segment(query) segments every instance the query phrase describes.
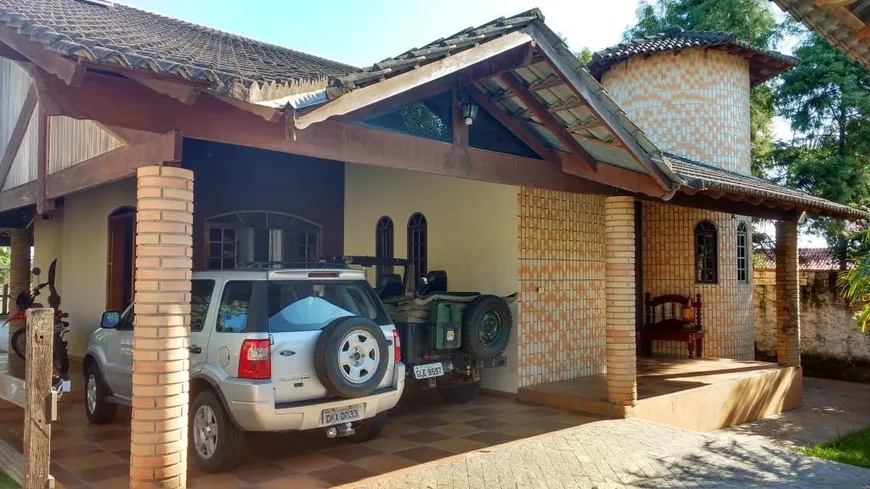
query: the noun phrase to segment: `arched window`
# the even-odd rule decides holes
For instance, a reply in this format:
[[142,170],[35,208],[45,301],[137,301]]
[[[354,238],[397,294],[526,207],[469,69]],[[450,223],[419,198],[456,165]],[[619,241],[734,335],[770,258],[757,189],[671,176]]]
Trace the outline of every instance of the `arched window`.
[[242,268],[254,266],[263,267],[279,267],[283,264],[315,262],[320,256],[321,228],[318,224],[299,217],[283,213],[264,211],[242,211],[206,218],[207,258],[206,265],[208,269],[221,269]]
[[715,225],[708,221],[701,221],[696,225],[694,235],[695,249],[696,283],[717,283],[718,279],[717,233]]
[[426,274],[428,253],[427,246],[427,221],[425,217],[422,213],[415,213],[410,217],[407,228],[408,238],[408,259],[414,266],[414,284],[418,283],[420,278]]
[[743,222],[739,222],[737,230],[737,280],[741,283],[748,283],[748,260],[747,256],[748,242],[748,232],[747,225]]
[[[376,257],[381,258],[394,258],[394,225],[392,219],[387,216],[383,216],[377,221],[376,228],[376,240],[375,247]],[[393,274],[393,266],[378,266],[376,270],[377,272],[377,279],[386,274]]]

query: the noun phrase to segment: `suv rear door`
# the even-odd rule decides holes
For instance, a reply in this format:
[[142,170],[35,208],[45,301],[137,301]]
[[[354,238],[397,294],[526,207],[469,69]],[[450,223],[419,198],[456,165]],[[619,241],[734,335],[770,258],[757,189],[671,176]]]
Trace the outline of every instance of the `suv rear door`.
[[[315,347],[322,329],[334,319],[352,315],[365,317],[372,320],[381,327],[388,344],[393,344],[392,327],[382,305],[368,283],[364,279],[352,280],[340,279],[336,273],[335,278],[301,279],[282,280],[271,278],[267,286],[268,300],[267,322],[272,344],[271,350],[272,372],[276,403],[287,403],[325,398],[328,392],[316,375],[314,364]],[[392,386],[393,366],[393,346],[381,354],[388,355],[387,373],[379,386]]]
[[192,279],[191,299],[189,358],[189,367],[191,375],[200,371],[209,359],[210,352],[209,347],[209,339],[217,312],[216,307],[212,305],[217,302],[217,293],[219,289],[215,279],[211,278]]

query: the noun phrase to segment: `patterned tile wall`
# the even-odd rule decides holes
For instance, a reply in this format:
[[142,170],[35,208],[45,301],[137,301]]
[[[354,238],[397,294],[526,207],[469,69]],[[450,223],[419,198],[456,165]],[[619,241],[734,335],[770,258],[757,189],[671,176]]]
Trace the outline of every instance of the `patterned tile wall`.
[[697,48],[683,51],[676,55],[672,52],[655,54],[647,58],[636,56],[614,67],[603,76],[602,83],[613,98],[642,129],[659,148],[688,158],[715,165],[734,171],[748,174],[750,170],[749,81],[748,61],[741,57],[719,51]]
[[604,245],[604,197],[583,195],[521,187],[518,191],[518,228],[520,299],[517,340],[519,387],[603,373],[605,360]]
[[[670,294],[691,295],[702,293],[702,325],[707,332],[704,342],[704,356],[751,360],[754,356],[754,322],[753,291],[751,282],[752,270],[748,270],[749,283],[739,283],[737,279],[737,226],[743,220],[751,230],[751,219],[729,214],[648,202],[643,203],[643,291],[655,295]],[[695,225],[702,220],[709,220],[717,227],[718,235],[718,284],[696,284],[695,278],[693,237]],[[652,345],[656,354],[687,356],[686,343],[656,342]]]

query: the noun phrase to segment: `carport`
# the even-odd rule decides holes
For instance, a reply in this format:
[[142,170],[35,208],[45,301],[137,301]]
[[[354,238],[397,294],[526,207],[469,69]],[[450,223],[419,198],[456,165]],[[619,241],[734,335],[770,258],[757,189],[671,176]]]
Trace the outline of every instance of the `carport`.
[[[572,223],[592,215],[588,226],[601,235],[600,278],[595,284],[596,318],[603,318],[599,354],[606,358],[605,394],[614,414],[627,415],[637,402],[635,319],[637,294],[635,200],[647,199],[718,210],[740,206],[740,213],[780,218],[777,237],[780,363],[799,379],[799,322],[796,245],[798,219],[804,210],[827,212],[817,202],[784,200],[772,194],[749,197],[723,187],[714,190],[683,177],[584,69],[535,10],[470,29],[362,70],[346,67],[347,73],[275,73],[273,67],[291,56],[280,48],[237,64],[235,73],[193,58],[144,49],[126,36],[128,23],[111,15],[141,15],[142,24],[170,22],[126,7],[103,11],[99,6],[67,0],[74,25],[91,26],[97,14],[103,21],[74,39],[64,37],[59,21],[41,8],[46,2],[12,2],[18,11],[0,16],[1,54],[26,69],[39,100],[37,117],[44,122],[59,117],[92,121],[123,142],[123,146],[58,169],[49,166],[46,125],[42,123],[40,156],[33,161],[35,178],[0,192],[0,210],[20,216],[50,216],[58,207],[72,208],[76,197],[107,191],[136,210],[135,278],[130,296],[136,310],[130,462],[130,487],[185,487],[186,481],[190,288],[191,270],[213,266],[210,241],[203,228],[244,211],[269,211],[302,218],[306,236],[319,226],[318,253],[331,252],[334,212],[306,218],[334,200],[323,196],[340,188],[329,168],[375,167],[518,187],[533,218],[541,200],[598,199],[583,211],[564,212],[560,222]],[[317,204],[284,196],[278,178],[266,183],[253,178],[266,167],[267,176],[320,184],[293,194],[318,193]],[[27,277],[29,239],[23,231],[12,233],[12,277]],[[397,122],[395,115],[412,107],[423,112],[437,134]],[[528,290],[524,307],[544,309],[560,299]],[[515,368],[524,369],[545,353],[518,347]],[[519,248],[533,255],[542,236],[514,234]],[[525,331],[520,311],[518,343],[527,346],[548,327]],[[189,43],[186,23],[169,42],[181,47]],[[102,28],[112,44],[88,36]],[[265,76],[248,66],[264,60]],[[834,215],[852,216],[861,214],[837,207]],[[236,163],[231,154],[259,161]],[[13,296],[28,285],[14,281]],[[587,250],[576,247],[559,252],[581,254]],[[517,369],[507,375],[531,376]]]

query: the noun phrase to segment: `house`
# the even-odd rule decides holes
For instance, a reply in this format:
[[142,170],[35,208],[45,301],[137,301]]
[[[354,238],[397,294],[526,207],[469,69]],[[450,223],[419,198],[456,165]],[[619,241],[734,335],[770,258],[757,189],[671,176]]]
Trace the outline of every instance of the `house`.
[[[835,272],[842,270],[840,260],[836,258],[830,248],[822,247],[804,247],[798,249],[798,258],[799,268],[800,272],[811,271]],[[754,265],[756,276],[758,272],[775,272],[776,264],[776,258],[774,250],[766,249],[755,252],[754,257]]]
[[[636,336],[644,293],[702,295],[706,338],[698,356],[751,360],[753,340],[751,301],[751,216],[777,220],[779,362],[739,400],[739,414],[719,397],[707,396],[705,408],[676,403],[667,414],[673,421],[708,416],[716,423],[733,423],[799,405],[801,389],[796,227],[806,212],[848,220],[865,217],[864,212],[749,176],[749,88],[791,67],[794,59],[745,44],[728,34],[673,31],[598,53],[587,71],[534,10],[465,30],[362,69],[101,0],[0,0],[0,116],[0,221],[12,246],[12,294],[27,289],[30,245],[38,267],[58,258],[57,286],[71,323],[70,353],[80,357],[102,311],[134,304],[136,312],[131,486],[184,484],[185,447],[165,441],[186,432],[186,390],[199,388],[186,371],[192,270],[238,267],[250,262],[305,261],[340,253],[408,257],[418,271],[448,270],[452,289],[519,295],[506,366],[485,371],[485,388],[532,399],[538,387],[576,379],[600,379],[604,411],[615,416],[639,415]],[[653,341],[654,353],[686,355],[684,344]]]

